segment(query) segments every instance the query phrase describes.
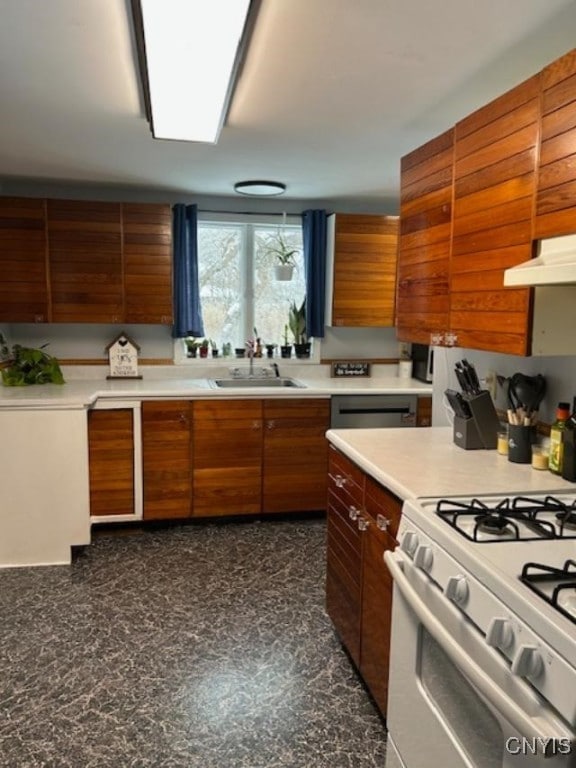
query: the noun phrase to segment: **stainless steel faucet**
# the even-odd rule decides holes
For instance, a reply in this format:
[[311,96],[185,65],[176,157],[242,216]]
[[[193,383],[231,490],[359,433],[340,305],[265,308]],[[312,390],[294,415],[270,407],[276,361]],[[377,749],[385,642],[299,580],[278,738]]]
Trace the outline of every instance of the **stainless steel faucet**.
[[254,352],[255,354],[254,346],[251,344],[248,345],[249,369],[249,377],[253,377],[254,375]]

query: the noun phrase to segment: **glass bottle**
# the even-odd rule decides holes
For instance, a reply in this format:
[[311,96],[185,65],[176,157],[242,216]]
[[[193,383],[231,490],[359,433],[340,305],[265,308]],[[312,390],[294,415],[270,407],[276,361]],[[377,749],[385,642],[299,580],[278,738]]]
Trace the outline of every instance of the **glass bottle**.
[[569,407],[569,403],[563,402],[559,402],[556,412],[556,420],[551,426],[550,433],[549,470],[557,474],[562,474],[563,458],[563,447],[562,436],[566,422],[570,415]]
[[572,482],[576,482],[576,407],[574,411],[565,424],[565,428],[562,434],[562,440],[563,450],[561,475],[565,479]]

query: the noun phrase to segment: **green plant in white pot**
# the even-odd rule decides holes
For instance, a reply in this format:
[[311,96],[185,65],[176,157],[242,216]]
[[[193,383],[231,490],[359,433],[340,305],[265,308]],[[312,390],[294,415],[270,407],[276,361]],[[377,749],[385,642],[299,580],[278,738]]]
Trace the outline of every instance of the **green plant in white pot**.
[[10,351],[2,334],[0,334],[0,354],[2,383],[6,386],[25,386],[37,384],[46,384],[50,383],[61,384],[65,383],[63,375],[58,362],[54,357],[43,351],[47,344],[38,349],[24,347],[15,343]]
[[282,232],[279,230],[268,242],[266,248],[268,252],[274,254],[276,261],[274,267],[275,279],[281,281],[290,281],[293,276],[293,272],[295,265],[294,255],[298,252],[298,248],[291,248],[287,242]]

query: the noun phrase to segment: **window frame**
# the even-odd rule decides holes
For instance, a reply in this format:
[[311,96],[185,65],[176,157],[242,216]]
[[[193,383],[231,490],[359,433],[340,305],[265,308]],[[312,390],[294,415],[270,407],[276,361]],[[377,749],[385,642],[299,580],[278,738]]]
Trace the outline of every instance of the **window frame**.
[[[198,216],[198,225],[215,223],[249,225],[243,227],[243,237],[242,248],[245,255],[244,267],[241,271],[241,288],[243,299],[243,307],[248,310],[244,317],[244,328],[254,328],[254,228],[267,225],[280,226],[284,225],[293,227],[301,225],[302,220],[300,214],[231,213],[209,212],[200,212]],[[239,361],[235,357],[201,358],[188,358],[184,339],[174,339],[173,359],[176,364],[192,365],[209,363],[223,365],[230,364],[236,367]],[[310,359],[282,359],[277,356],[273,360],[283,365],[288,365],[318,363],[320,359],[321,340],[312,338]]]

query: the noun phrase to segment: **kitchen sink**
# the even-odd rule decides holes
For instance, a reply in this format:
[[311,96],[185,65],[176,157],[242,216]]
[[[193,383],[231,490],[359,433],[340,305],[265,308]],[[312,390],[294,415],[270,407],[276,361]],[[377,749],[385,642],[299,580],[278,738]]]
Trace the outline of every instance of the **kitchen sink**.
[[305,385],[292,378],[235,378],[231,379],[210,379],[209,383],[211,387],[220,388],[305,388]]

